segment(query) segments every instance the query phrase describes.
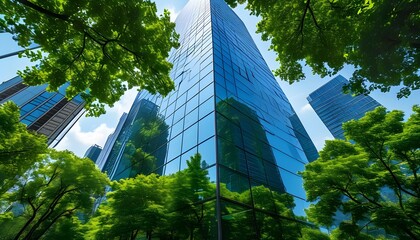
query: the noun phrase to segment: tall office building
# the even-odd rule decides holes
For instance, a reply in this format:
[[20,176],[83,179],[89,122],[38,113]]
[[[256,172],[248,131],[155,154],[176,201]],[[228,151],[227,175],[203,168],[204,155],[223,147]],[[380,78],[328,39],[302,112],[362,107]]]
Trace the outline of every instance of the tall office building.
[[84,155],[84,157],[91,159],[95,164],[102,150],[102,148],[98,145],[95,144],[87,149]]
[[382,105],[371,97],[366,95],[353,96],[350,94],[343,94],[343,86],[349,83],[347,79],[340,75],[337,76],[310,94],[307,99],[312,107],[334,137],[338,139],[344,139],[344,132],[342,128],[342,123],[346,122],[353,119],[358,119],[364,116],[366,112],[374,110],[377,107]]
[[61,86],[57,92],[46,92],[47,85],[31,86],[25,85],[20,77],[16,77],[0,84],[0,104],[1,104],[7,101],[12,101],[20,107],[20,121],[25,124],[26,124],[28,129],[47,136],[48,138],[48,145],[52,147],[56,146],[77,120],[81,117],[84,112],[84,101],[78,96],[69,101],[65,97],[65,91],[68,86],[67,83]]
[[196,227],[198,239],[262,239],[266,236],[279,239],[287,238],[301,222],[294,216],[304,214],[303,208],[307,206],[301,178],[298,173],[308,161],[317,157],[316,149],[262,57],[243,23],[223,0],[192,0],[183,9],[176,20],[181,46],[171,52],[170,59],[174,66],[171,75],[177,88],[166,97],[154,96],[146,92],[139,93],[126,119],[120,121],[118,129],[106,144],[110,153],[98,165],[114,179],[132,176],[138,173],[155,173],[169,175],[187,168],[187,159],[199,152],[202,157],[201,167],[207,171],[209,180],[216,186],[213,195],[200,200],[202,217],[211,214],[211,218],[204,217]]

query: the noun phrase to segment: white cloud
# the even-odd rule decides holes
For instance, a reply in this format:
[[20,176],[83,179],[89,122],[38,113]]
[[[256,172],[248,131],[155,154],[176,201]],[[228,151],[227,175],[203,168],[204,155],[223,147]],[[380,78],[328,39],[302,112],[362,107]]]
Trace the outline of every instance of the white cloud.
[[74,152],[77,155],[82,157],[87,149],[88,148],[93,145],[96,144],[103,146],[107,138],[114,130],[114,128],[110,128],[104,123],[101,124],[96,128],[91,131],[86,131],[86,132],[82,130],[80,125],[80,121],[78,121],[57,146],[56,149],[59,150],[63,150],[67,149]]
[[312,111],[312,108],[310,104],[309,103],[305,104],[301,109],[300,107],[300,113],[303,113],[301,114],[306,113]]

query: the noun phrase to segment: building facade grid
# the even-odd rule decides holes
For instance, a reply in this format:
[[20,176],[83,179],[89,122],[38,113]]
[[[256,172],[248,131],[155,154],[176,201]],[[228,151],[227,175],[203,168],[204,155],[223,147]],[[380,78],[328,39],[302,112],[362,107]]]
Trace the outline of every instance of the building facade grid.
[[347,79],[340,75],[337,76],[310,94],[307,99],[309,103],[334,137],[338,139],[345,139],[344,132],[342,128],[343,123],[353,119],[359,119],[364,116],[366,112],[370,111],[381,105],[371,97],[366,95],[362,95],[352,96],[350,93],[348,94],[343,93],[343,87],[349,83]]
[[[164,175],[170,175],[187,168],[187,162],[195,153],[200,153],[202,158],[202,168],[207,170],[209,180],[217,186],[212,197],[203,200],[207,206],[214,206],[215,216],[210,239],[233,239],[232,230],[234,217],[243,213],[251,220],[243,227],[249,230],[242,239],[258,239],[263,230],[258,219],[263,216],[268,217],[281,217],[282,213],[276,206],[274,196],[278,194],[285,194],[292,197],[296,206],[292,209],[296,215],[302,216],[307,203],[299,171],[303,171],[306,163],[317,155],[316,150],[296,114],[261,55],[243,23],[223,0],[195,0],[189,2],[177,17],[177,31],[180,35],[180,48],[171,50],[170,60],[173,64],[171,75],[177,89],[165,97],[153,95],[146,92],[139,92],[127,118],[132,119],[122,127],[112,150],[104,165],[104,170],[114,179],[134,176],[139,173],[156,173]],[[258,186],[267,189],[270,197],[261,199],[256,197]],[[143,159],[153,159],[153,164],[144,160],[135,162],[124,156],[134,156],[139,153],[139,148]],[[148,125],[153,125],[157,130],[153,136],[142,136],[142,129],[149,129]],[[233,198],[231,193],[241,194],[249,191],[250,197],[245,200]],[[261,200],[271,202],[269,209],[263,209]],[[300,223],[297,219],[284,220],[292,225]],[[141,102],[147,102],[149,107],[142,106]],[[112,155],[114,149],[118,150]]]

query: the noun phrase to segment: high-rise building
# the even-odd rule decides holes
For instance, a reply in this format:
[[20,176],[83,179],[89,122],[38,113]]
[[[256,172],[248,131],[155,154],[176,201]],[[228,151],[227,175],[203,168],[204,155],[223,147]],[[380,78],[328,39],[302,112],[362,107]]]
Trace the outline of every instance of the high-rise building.
[[366,95],[361,95],[353,96],[350,94],[343,93],[343,86],[349,83],[347,79],[340,75],[337,76],[310,94],[307,99],[312,107],[334,137],[338,139],[344,139],[344,132],[342,128],[343,123],[353,119],[358,119],[364,116],[366,112],[370,111],[381,105],[371,97]]
[[91,159],[95,164],[102,150],[102,148],[98,145],[94,145],[88,148],[84,155],[84,157]]
[[[128,114],[124,114],[119,123],[116,131],[108,138],[103,151],[105,153],[99,156],[98,161],[98,165],[102,171],[107,172],[110,179],[115,180],[123,178],[133,177],[139,173],[147,174],[153,172],[162,175],[163,173],[162,168],[156,168],[163,165],[166,152],[166,146],[168,134],[168,127],[165,122],[158,113],[158,106],[148,100],[141,98],[139,93]],[[152,133],[158,133],[157,137]],[[159,146],[159,150],[154,149]]]
[[[196,153],[200,153],[202,158],[201,167],[207,171],[209,180],[215,185],[215,193],[210,197],[201,199],[199,204],[205,205],[199,214],[213,214],[213,221],[202,220],[200,224],[208,224],[197,233],[204,235],[203,239],[261,239],[267,236],[278,239],[292,233],[301,222],[294,216],[304,214],[303,210],[307,205],[299,171],[303,171],[308,160],[314,160],[317,156],[316,150],[296,114],[261,55],[242,21],[226,4],[223,0],[192,0],[183,9],[176,20],[177,30],[180,35],[180,47],[171,51],[170,60],[173,64],[171,75],[177,89],[165,97],[153,95],[146,92],[140,92],[125,120],[119,124],[119,129],[107,143],[110,153],[100,163],[101,169],[114,179],[133,176],[138,173],[155,173],[169,175],[187,168],[187,160]],[[105,146],[103,152],[108,151]]]
[[31,86],[25,85],[20,77],[16,77],[0,84],[0,104],[1,104],[7,101],[12,101],[20,107],[20,121],[25,124],[26,124],[28,129],[47,136],[48,138],[48,145],[52,147],[56,146],[77,120],[81,117],[84,112],[84,102],[79,95],[69,101],[65,97],[65,91],[69,84],[67,83],[61,86],[57,92],[46,92],[47,85]]

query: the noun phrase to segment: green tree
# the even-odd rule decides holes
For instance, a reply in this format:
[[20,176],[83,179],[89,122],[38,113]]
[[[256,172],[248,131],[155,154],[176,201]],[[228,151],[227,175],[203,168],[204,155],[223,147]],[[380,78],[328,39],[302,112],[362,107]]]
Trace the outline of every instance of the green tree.
[[210,226],[215,224],[215,203],[206,201],[215,195],[215,184],[210,183],[206,170],[201,169],[201,155],[197,154],[187,161],[188,167],[174,175],[166,176],[159,176],[155,174],[146,175],[139,174],[134,178],[122,179],[112,183],[112,191],[108,193],[106,202],[101,205],[94,217],[90,219],[85,228],[85,237],[95,239],[135,239],[141,237],[150,239],[158,237],[162,239],[209,239],[209,235],[212,230]]
[[328,234],[323,233],[318,229],[307,228],[303,228],[301,232],[302,233],[302,237],[298,239],[301,240],[329,240],[330,238]]
[[11,102],[7,102],[0,106],[0,197],[14,185],[18,180],[28,169],[32,167],[34,163],[42,159],[47,152],[47,140],[45,136],[38,135],[27,130],[25,125],[19,122],[20,113],[17,105]]
[[420,181],[418,177],[420,166],[420,107],[414,106],[413,113],[407,121],[403,122],[403,112],[397,111],[386,112],[386,108],[380,107],[368,113],[361,119],[348,122],[342,125],[345,131],[346,141],[340,140],[327,141],[325,147],[320,153],[320,158],[307,165],[303,173],[304,185],[309,201],[317,201],[308,208],[308,216],[311,221],[324,226],[332,226],[335,214],[339,211],[343,212],[348,218],[340,224],[339,229],[336,235],[362,238],[364,229],[369,233],[368,228],[381,228],[390,234],[398,236],[402,239],[420,239],[420,215],[418,211],[420,204]]
[[261,21],[257,25],[258,32],[262,33],[262,40],[271,40],[271,49],[276,52],[280,67],[274,71],[276,75],[291,83],[306,79],[302,69],[303,64],[309,65],[314,73],[324,76],[335,74],[347,63],[356,67],[349,87],[353,93],[367,93],[375,89],[379,89],[384,92],[389,90],[391,86],[402,86],[397,96],[401,97],[408,96],[412,90],[420,88],[420,77],[418,69],[420,68],[420,42],[418,37],[420,33],[420,5],[414,0],[361,1],[355,0],[323,0],[313,1],[309,0],[301,1],[271,0],[224,0],[235,7],[238,3],[247,3],[246,7],[253,14],[261,17]]
[[84,234],[85,239],[113,239],[110,237],[111,229],[115,222],[109,221],[112,217],[113,211],[107,202],[101,202],[100,206],[95,212],[94,216],[84,225],[82,227]]
[[45,238],[43,239],[48,239],[55,240],[53,239],[68,240],[83,240],[85,239],[82,231],[82,224],[80,220],[77,216],[70,216],[72,217],[65,218],[60,221],[50,230],[45,234]]
[[1,223],[0,225],[13,223],[18,225],[19,228],[15,235],[14,239],[39,239],[51,229],[53,229],[51,234],[57,233],[57,228],[54,230],[55,225],[59,228],[69,228],[67,220],[72,217],[78,212],[88,215],[92,211],[93,203],[93,196],[103,194],[105,186],[108,182],[108,178],[96,168],[93,162],[85,158],[80,158],[67,151],[62,152],[50,150],[43,161],[36,163],[32,169],[28,170],[15,186],[15,190],[7,196],[7,200],[11,203],[17,203],[24,207],[24,213],[14,218]]
[[34,43],[41,45],[41,51],[26,51],[22,55],[29,58],[33,61],[39,61],[38,65],[19,72],[26,83],[30,85],[49,84],[48,90],[55,91],[66,82],[71,83],[66,92],[67,98],[72,98],[79,94],[85,99],[89,115],[99,115],[104,113],[104,105],[112,105],[119,100],[126,90],[134,87],[165,95],[175,87],[169,76],[172,64],[167,61],[168,53],[172,47],[178,47],[178,37],[174,29],[174,23],[170,22],[170,14],[166,9],[162,15],[158,17],[155,3],[149,0],[109,1],[77,1],[57,0],[53,1],[25,0],[0,0],[0,30],[8,32],[15,36],[19,45],[25,48]]
[[106,238],[111,239],[117,237],[121,239],[136,239],[139,233],[145,234],[146,239],[152,239],[153,233],[157,232],[162,225],[164,225],[166,212],[164,202],[167,198],[167,193],[166,178],[154,174],[149,175],[138,175],[134,178],[122,179],[113,183],[112,186],[113,191],[107,194],[107,202],[103,209],[101,205],[99,213],[96,217],[98,220],[93,219],[94,222],[97,221],[101,223],[99,226],[103,224],[110,226],[104,231],[99,232],[96,236],[97,239]]

